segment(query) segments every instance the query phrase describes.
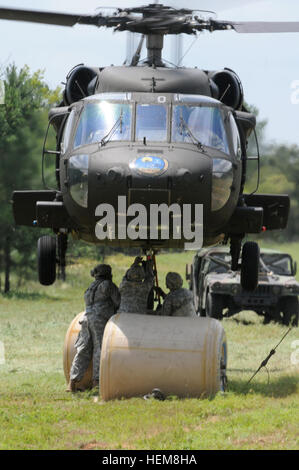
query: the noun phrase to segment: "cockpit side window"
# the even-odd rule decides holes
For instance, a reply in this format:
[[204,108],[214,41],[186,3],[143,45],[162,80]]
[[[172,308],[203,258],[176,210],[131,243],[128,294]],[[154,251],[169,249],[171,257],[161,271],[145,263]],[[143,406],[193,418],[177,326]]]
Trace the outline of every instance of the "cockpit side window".
[[75,115],[75,110],[73,109],[67,118],[66,124],[65,124],[63,133],[63,137],[61,143],[61,151],[63,155],[66,151],[69,144],[73,128],[73,124]]
[[242,153],[241,148],[241,144],[239,132],[238,128],[233,115],[231,112],[229,118],[230,122],[230,126],[232,134],[233,150],[235,154],[235,156],[239,159],[241,159]]
[[139,104],[136,111],[136,141],[141,141],[145,138],[149,141],[154,141],[165,142],[167,139],[167,106],[163,105]]
[[80,119],[78,127],[75,135],[74,148],[94,143],[98,143],[103,140],[108,141],[126,141],[131,140],[132,112],[132,105],[125,103],[112,103],[105,101],[90,103],[86,104]]
[[175,105],[173,109],[172,132],[172,142],[190,142],[194,141],[194,138],[204,145],[215,148],[229,155],[229,148],[221,110],[218,107],[212,106]]

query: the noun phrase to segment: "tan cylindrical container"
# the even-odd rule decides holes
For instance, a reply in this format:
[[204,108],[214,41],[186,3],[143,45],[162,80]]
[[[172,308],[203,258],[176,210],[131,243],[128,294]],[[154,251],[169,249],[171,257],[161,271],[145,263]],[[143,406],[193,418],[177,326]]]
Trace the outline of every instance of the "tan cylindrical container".
[[[67,383],[69,382],[70,375],[70,371],[73,359],[76,353],[75,343],[79,333],[81,326],[79,322],[82,318],[85,312],[81,312],[73,319],[69,327],[65,337],[64,345],[63,358],[63,362],[64,372]],[[77,387],[83,390],[92,387],[92,362],[91,362],[81,382],[78,382]]]
[[198,317],[194,318],[128,314],[117,314],[110,319],[106,326],[102,346],[100,388],[103,400],[107,400],[125,397],[141,396],[151,392],[155,388],[159,388],[163,394],[181,397],[201,397],[214,394],[221,389],[221,363],[226,365],[226,337],[221,323],[215,319]]

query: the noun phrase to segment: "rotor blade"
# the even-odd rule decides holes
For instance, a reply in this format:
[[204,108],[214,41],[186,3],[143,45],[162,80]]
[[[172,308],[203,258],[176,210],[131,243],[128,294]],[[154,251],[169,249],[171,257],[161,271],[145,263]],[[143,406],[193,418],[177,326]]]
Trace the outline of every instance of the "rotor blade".
[[66,26],[73,26],[77,23],[86,24],[94,24],[96,16],[86,15],[74,15],[62,13],[57,13],[42,11],[22,10],[16,9],[0,8],[0,19],[19,21],[32,22],[55,25]]
[[241,33],[286,33],[299,32],[299,22],[224,22],[232,27],[236,32]]

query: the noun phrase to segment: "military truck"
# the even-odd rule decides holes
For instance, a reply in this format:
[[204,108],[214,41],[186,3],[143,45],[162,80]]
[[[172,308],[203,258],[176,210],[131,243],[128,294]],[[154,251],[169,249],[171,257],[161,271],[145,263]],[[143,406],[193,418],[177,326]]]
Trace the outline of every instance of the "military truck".
[[193,259],[193,263],[186,266],[186,277],[189,282],[189,286],[193,293],[195,306],[198,315],[212,317],[220,320],[224,317],[229,317],[243,310],[251,310],[264,317],[264,323],[275,321],[287,325],[298,326],[298,306],[299,284],[295,278],[297,266],[289,254],[263,248],[260,252],[259,279],[258,287],[252,292],[244,291],[240,284],[240,271],[231,271],[230,267],[231,259],[229,251],[226,247],[214,247],[200,250]]

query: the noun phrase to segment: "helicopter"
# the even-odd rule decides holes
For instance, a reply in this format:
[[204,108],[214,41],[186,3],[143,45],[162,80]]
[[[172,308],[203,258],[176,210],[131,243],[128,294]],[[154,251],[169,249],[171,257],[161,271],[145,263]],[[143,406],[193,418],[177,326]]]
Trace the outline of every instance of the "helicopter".
[[[190,206],[190,225],[195,233],[197,224],[202,228],[202,246],[230,243],[231,269],[237,271],[241,253],[241,283],[244,290],[253,291],[258,285],[259,248],[256,242],[243,242],[246,234],[257,234],[267,230],[285,229],[291,204],[288,195],[244,193],[248,160],[255,158],[259,166],[259,157],[247,157],[248,140],[251,134],[255,135],[256,117],[245,108],[242,81],[232,69],[206,70],[169,65],[162,58],[165,35],[174,35],[233,30],[237,33],[299,32],[299,22],[236,22],[203,17],[200,10],[179,9],[157,3],[133,8],[116,8],[112,15],[82,15],[4,8],[0,8],[0,19],[66,26],[80,24],[111,28],[118,32],[140,33],[141,37],[139,45],[129,64],[118,66],[100,66],[92,67],[81,64],[73,68],[67,76],[62,103],[49,111],[49,123],[43,150],[43,168],[46,155],[51,155],[56,161],[56,189],[17,191],[13,193],[13,211],[16,224],[52,229],[56,236],[42,236],[38,242],[38,269],[40,282],[45,285],[53,284],[56,277],[56,264],[65,268],[68,236],[90,243],[122,247],[139,247],[147,253],[172,248],[182,249],[189,240],[182,229],[177,237],[173,226],[177,227],[174,214],[170,212],[168,237],[163,237],[162,219],[156,219],[156,231],[153,237],[148,217],[144,223],[145,237],[132,237],[124,224],[134,221],[134,215],[128,208],[141,206],[147,209],[151,206],[181,209]],[[47,150],[47,138],[50,125],[54,127],[56,134],[56,149]],[[111,207],[115,218],[100,219]],[[140,61],[141,51],[146,41],[147,59]],[[202,206],[202,220],[197,221],[196,206]],[[103,234],[104,223],[107,237],[98,236]]]

